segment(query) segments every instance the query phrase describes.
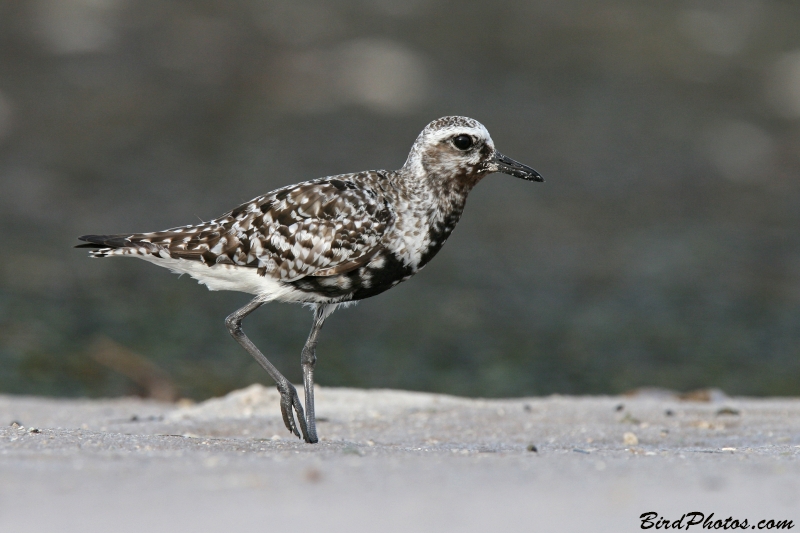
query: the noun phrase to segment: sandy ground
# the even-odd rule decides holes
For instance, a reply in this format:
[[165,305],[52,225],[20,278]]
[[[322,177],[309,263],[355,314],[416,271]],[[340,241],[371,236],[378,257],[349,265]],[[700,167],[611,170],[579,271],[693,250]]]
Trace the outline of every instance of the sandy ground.
[[[687,513],[714,514],[711,522],[731,517],[757,527],[760,520],[792,520],[795,530],[800,529],[800,400],[732,398],[713,393],[710,401],[683,401],[667,393],[649,392],[630,397],[561,397],[485,400],[398,391],[321,388],[316,394],[321,443],[307,446],[291,436],[281,425],[276,391],[256,385],[200,404],[179,406],[133,399],[71,400],[0,396],[0,531],[80,532],[273,531],[284,530],[414,532],[443,531],[620,532],[641,530],[640,515],[650,511],[674,521]],[[684,526],[699,515],[684,518]]]

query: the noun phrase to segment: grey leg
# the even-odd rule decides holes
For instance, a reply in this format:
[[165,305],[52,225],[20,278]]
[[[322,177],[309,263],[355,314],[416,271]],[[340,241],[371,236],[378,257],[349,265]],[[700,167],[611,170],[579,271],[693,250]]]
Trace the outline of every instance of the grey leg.
[[307,341],[301,353],[301,363],[303,371],[305,397],[306,415],[306,424],[308,432],[308,436],[307,441],[314,443],[318,442],[316,430],[316,425],[314,403],[314,369],[316,361],[315,351],[317,343],[317,337],[326,318],[337,308],[338,304],[321,304],[316,306],[312,327]]
[[[241,321],[264,303],[257,298],[248,304],[230,315],[226,319],[226,325],[231,335],[269,374],[276,383],[281,397],[280,405],[284,422],[289,431],[308,442],[317,442],[316,435],[311,439],[308,433],[303,409],[295,388],[267,359],[244,333],[241,328]],[[293,408],[297,415],[297,425],[295,422]],[[299,424],[302,437],[298,431]]]

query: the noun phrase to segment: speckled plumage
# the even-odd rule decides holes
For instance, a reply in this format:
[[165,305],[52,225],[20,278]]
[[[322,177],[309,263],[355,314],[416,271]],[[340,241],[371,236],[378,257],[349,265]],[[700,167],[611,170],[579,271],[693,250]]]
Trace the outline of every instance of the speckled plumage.
[[[101,248],[91,253],[95,257],[124,256],[138,257],[196,278],[213,290],[238,290],[254,294],[266,301],[274,300],[322,304],[357,300],[377,294],[412,276],[430,260],[446,241],[461,216],[469,191],[489,170],[477,168],[482,157],[494,151],[491,139],[482,124],[464,117],[445,117],[429,124],[414,143],[405,165],[398,171],[369,171],[323,178],[285,187],[254,199],[212,221],[150,233],[107,235],[88,235],[80,238]],[[485,140],[473,160],[449,157],[451,148],[440,146],[448,135],[456,132],[471,132]]]
[[[254,307],[237,316],[239,321],[261,303],[272,301],[309,303],[317,307],[317,330],[336,305],[373,296],[413,276],[439,251],[460,219],[469,191],[487,174],[499,171],[532,181],[543,181],[537,172],[498,153],[486,128],[477,121],[464,117],[445,117],[430,123],[418,136],[403,167],[396,171],[376,170],[322,178],[284,187],[256,198],[212,221],[150,233],[82,236],[93,257],[130,256],[144,259],[179,273],[187,273],[212,290],[234,290],[255,294]],[[243,345],[258,359],[257,349]],[[283,411],[287,427],[296,430]]]

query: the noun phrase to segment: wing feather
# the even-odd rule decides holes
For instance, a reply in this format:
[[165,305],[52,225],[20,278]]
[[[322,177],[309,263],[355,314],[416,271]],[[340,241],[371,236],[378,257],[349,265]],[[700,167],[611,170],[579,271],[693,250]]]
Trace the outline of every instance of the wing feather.
[[171,257],[199,261],[208,265],[227,264],[256,268],[261,275],[269,275],[283,281],[291,281],[307,276],[330,276],[344,273],[363,266],[381,250],[381,238],[395,216],[377,181],[387,178],[383,172],[363,172],[363,173],[331,177],[282,188],[248,202],[217,219],[197,225],[185,226],[154,233],[109,236],[108,241],[97,243],[110,247],[143,248],[150,253],[168,253]]

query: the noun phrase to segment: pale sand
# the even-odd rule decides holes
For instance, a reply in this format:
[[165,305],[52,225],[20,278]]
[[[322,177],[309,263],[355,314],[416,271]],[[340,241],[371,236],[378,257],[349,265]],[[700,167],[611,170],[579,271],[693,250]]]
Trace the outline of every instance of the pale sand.
[[319,445],[306,445],[291,436],[280,421],[276,391],[256,385],[194,406],[183,407],[134,399],[76,400],[0,396],[0,531],[110,532],[303,531],[458,532],[518,531],[523,532],[641,532],[639,515],[652,510],[673,519],[694,511],[758,523],[762,519],[789,519],[800,530],[800,399],[715,398],[710,402],[685,402],[667,394],[646,394],[633,397],[561,397],[485,400],[398,391],[321,388],[317,393]]

